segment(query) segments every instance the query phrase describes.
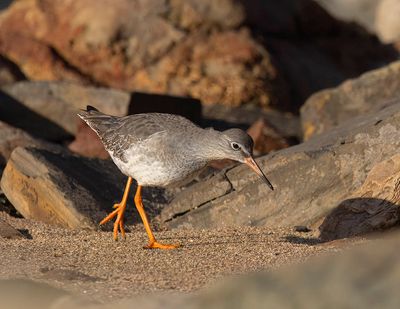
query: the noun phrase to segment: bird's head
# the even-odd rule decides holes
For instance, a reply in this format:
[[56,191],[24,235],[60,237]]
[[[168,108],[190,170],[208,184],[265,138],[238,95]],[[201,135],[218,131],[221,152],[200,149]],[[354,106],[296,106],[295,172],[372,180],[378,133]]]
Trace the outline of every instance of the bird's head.
[[221,132],[223,137],[224,141],[221,145],[222,150],[226,158],[241,162],[247,165],[261,177],[272,190],[274,190],[272,185],[256,162],[253,157],[253,147],[254,143],[251,137],[245,132],[243,130],[234,128]]

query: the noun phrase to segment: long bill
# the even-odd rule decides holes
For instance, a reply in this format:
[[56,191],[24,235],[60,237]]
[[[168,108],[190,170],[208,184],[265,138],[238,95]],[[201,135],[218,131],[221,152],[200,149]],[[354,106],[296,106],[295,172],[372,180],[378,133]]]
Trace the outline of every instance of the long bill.
[[274,190],[274,188],[270,181],[267,178],[263,172],[254,159],[250,156],[245,159],[245,164],[249,166],[252,170],[260,176],[269,187],[272,190]]

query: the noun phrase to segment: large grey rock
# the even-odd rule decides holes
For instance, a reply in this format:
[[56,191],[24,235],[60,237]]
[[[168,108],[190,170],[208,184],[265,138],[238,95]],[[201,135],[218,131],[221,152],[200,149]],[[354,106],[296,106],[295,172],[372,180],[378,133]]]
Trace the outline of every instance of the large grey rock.
[[[371,169],[377,164],[397,153],[400,146],[400,104],[395,104],[371,115],[361,116],[326,134],[302,144],[265,156],[258,160],[264,171],[276,188],[273,192],[246,166],[242,165],[223,172],[203,183],[196,184],[196,190],[204,194],[203,198],[198,198],[196,204],[184,193],[177,196],[172,203],[163,210],[162,218],[166,226],[177,228],[185,227],[206,228],[214,228],[220,226],[251,225],[280,226],[307,225],[317,224],[334,208],[342,201],[350,197],[353,192],[362,185]],[[210,195],[210,181],[214,187],[231,188],[227,190],[221,190]]]
[[[25,217],[56,225],[75,229],[80,228],[94,229],[98,227],[98,222],[112,210],[112,206],[120,201],[125,187],[126,177],[120,173],[114,164],[108,160],[89,159],[73,155],[60,147],[46,148],[20,148],[14,150],[4,170],[0,185],[3,192],[12,205]],[[146,206],[152,210],[149,214],[153,215],[155,202],[164,203],[166,198],[160,190],[150,190],[145,191]],[[134,207],[129,207],[127,214],[127,221],[132,223]],[[133,193],[136,186],[132,187],[129,201],[133,201]],[[134,221],[139,220],[135,213]],[[152,204],[148,200],[150,195]]]
[[23,81],[5,86],[0,90],[0,119],[12,124],[17,127],[23,128],[30,133],[46,139],[55,140],[61,140],[76,133],[78,119],[76,115],[77,111],[89,105],[95,106],[104,112],[113,115],[122,116],[127,114],[130,98],[130,94],[122,91],[104,88],[87,87],[67,82],[38,82]]
[[372,112],[377,112],[386,106],[400,102],[400,61],[396,61],[385,67],[365,73],[358,78],[346,81],[339,86],[335,88],[323,90],[311,96],[301,108],[301,118],[304,136],[304,139],[308,139],[312,136],[326,132],[332,128],[339,125],[355,116]]

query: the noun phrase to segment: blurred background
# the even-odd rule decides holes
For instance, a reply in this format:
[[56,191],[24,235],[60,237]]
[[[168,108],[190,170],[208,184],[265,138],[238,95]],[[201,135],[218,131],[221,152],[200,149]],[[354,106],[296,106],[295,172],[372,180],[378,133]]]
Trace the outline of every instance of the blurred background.
[[[309,127],[309,115],[316,112],[316,104],[307,109],[306,119],[300,119],[300,109],[311,95],[320,90],[337,86],[344,81],[399,59],[400,43],[400,2],[395,0],[251,0],[247,1],[229,0],[212,1],[178,0],[86,0],[78,1],[56,0],[27,0],[5,1],[0,2],[0,53],[1,119],[38,137],[68,145],[75,152],[89,156],[108,157],[93,135],[74,115],[77,108],[93,105],[107,113],[118,115],[141,112],[156,111],[182,114],[201,125],[224,129],[234,126],[247,129],[256,141],[256,153],[260,155],[295,144],[322,130]],[[3,104],[14,100],[21,104],[12,106]],[[26,113],[25,106],[37,114]],[[394,97],[392,92],[383,99]]]

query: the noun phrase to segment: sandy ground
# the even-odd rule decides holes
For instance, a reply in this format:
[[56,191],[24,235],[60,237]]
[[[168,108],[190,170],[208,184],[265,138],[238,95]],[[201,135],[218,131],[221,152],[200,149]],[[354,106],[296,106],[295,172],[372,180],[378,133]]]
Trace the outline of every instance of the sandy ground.
[[175,250],[145,250],[141,247],[146,244],[147,239],[142,226],[131,226],[126,240],[114,242],[111,232],[66,230],[24,219],[12,217],[4,212],[0,212],[0,217],[16,228],[23,230],[32,239],[8,239],[0,238],[0,279],[17,278],[27,278],[42,282],[104,302],[114,300],[119,297],[125,297],[155,291],[164,293],[193,291],[207,285],[224,276],[268,269],[275,269],[283,265],[301,262],[310,257],[329,252],[337,251],[360,242],[365,242],[362,238],[321,244],[313,237],[313,233],[303,233],[295,232],[291,229],[245,228],[235,228],[216,230],[197,230],[161,231],[155,234],[160,241],[167,243],[179,243],[184,246]]

